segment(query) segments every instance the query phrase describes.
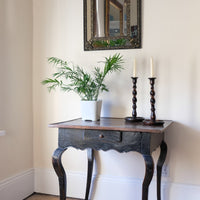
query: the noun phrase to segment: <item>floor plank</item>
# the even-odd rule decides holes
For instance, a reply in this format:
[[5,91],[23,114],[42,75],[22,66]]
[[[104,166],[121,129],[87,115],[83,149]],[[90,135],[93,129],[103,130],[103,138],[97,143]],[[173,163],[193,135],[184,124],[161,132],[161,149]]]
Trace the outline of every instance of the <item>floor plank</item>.
[[[59,198],[60,197],[51,195],[39,194],[36,193],[32,195],[25,199],[23,200],[59,200]],[[82,199],[68,198],[65,200],[80,200]]]

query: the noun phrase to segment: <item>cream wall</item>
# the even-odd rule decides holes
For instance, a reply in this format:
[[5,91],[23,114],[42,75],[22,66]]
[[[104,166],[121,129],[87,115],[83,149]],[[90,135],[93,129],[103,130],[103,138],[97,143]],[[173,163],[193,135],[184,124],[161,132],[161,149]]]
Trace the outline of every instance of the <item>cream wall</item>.
[[0,138],[0,158],[1,162],[0,167],[0,180],[10,177],[34,167],[33,166],[33,147],[32,104],[32,28],[32,0],[0,0],[0,76],[0,129],[6,130],[6,135],[1,137]]
[[[33,74],[34,130],[34,167],[46,169],[51,168],[51,156],[54,150],[57,146],[57,130],[48,128],[49,123],[80,117],[79,97],[72,93],[65,94],[59,91],[53,92],[49,94],[46,88],[41,85],[41,81],[52,73],[53,69],[47,64],[47,57],[56,56],[68,60],[85,67],[89,70],[106,56],[112,55],[115,53],[120,53],[124,56],[125,62],[123,72],[111,76],[107,79],[107,83],[110,89],[110,93],[105,93],[100,97],[104,100],[102,116],[123,117],[127,116],[131,114],[131,82],[130,77],[132,73],[133,58],[136,57],[137,61],[137,69],[139,78],[138,85],[138,114],[148,118],[150,114],[149,95],[149,84],[148,80],[149,72],[149,57],[153,56],[156,68],[156,108],[157,118],[174,120],[174,124],[166,133],[166,141],[168,144],[169,150],[166,162],[169,168],[169,175],[168,179],[170,182],[196,185],[200,185],[200,150],[199,146],[200,142],[200,68],[200,27],[199,14],[200,1],[175,0],[161,1],[157,0],[145,1],[142,8],[143,15],[142,26],[143,33],[142,40],[142,49],[130,50],[106,51],[95,51],[87,52],[83,50],[83,0],[33,0],[34,16],[34,39]],[[120,154],[114,151],[100,152],[97,155],[97,162],[101,162],[99,170],[99,174],[127,177],[142,178],[144,175],[144,164],[141,155],[133,153]],[[70,149],[63,155],[63,160],[66,170],[84,172],[86,169],[86,152]],[[158,158],[158,151],[154,153],[154,157]]]

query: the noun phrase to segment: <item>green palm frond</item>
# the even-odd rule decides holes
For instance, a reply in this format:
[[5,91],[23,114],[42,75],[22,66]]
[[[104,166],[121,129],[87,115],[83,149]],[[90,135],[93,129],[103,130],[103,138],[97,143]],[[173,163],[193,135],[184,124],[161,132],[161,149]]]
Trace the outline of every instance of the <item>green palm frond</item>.
[[104,72],[104,77],[107,73],[111,72],[109,73],[116,71],[120,71],[124,68],[122,67],[123,61],[122,56],[119,54],[115,54],[115,55],[111,57],[110,55],[107,59],[105,56],[105,60],[107,60],[103,63],[105,63]]
[[110,73],[117,71],[121,71],[123,69],[122,65],[123,63],[123,59],[121,55],[120,54],[116,54],[114,55],[107,58],[105,58],[104,65],[105,65],[103,70],[101,71],[100,67],[95,67],[93,72],[94,73],[90,74],[84,71],[82,67],[72,65],[72,67],[69,62],[63,60],[55,57],[50,57],[48,60],[49,63],[56,67],[56,72],[52,74],[52,78],[48,78],[42,81],[42,84],[47,85],[47,89],[48,88],[50,92],[51,90],[57,88],[55,87],[60,87],[62,90],[66,92],[73,91],[78,94],[81,98],[81,99],[88,100],[97,100],[100,93],[104,91],[109,91],[107,87],[104,83],[104,80],[107,74]]

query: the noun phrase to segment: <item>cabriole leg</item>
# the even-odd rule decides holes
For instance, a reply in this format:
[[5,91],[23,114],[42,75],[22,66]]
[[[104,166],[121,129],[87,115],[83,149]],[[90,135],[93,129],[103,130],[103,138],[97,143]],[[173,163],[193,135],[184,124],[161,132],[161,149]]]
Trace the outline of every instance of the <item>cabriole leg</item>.
[[92,176],[93,167],[94,155],[94,150],[90,148],[87,149],[88,164],[87,179],[87,184],[86,189],[85,200],[88,200],[89,196],[90,189]]
[[161,181],[162,167],[165,161],[167,153],[167,145],[163,140],[160,146],[160,154],[157,164],[157,200],[161,200]]
[[52,158],[52,163],[59,180],[60,197],[60,200],[66,200],[66,176],[65,171],[62,165],[61,161],[61,157],[63,153],[66,149],[58,148],[54,151]]
[[145,177],[144,178],[142,190],[142,200],[148,200],[148,192],[149,186],[153,176],[154,170],[154,163],[151,155],[143,155],[146,167]]

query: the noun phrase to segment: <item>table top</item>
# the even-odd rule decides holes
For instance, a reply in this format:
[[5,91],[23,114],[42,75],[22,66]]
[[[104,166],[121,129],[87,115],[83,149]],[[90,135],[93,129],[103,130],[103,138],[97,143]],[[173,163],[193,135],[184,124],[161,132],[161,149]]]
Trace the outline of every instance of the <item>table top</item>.
[[151,126],[143,125],[143,123],[141,122],[134,123],[128,122],[126,122],[124,118],[102,118],[98,121],[84,121],[80,118],[78,119],[73,119],[73,120],[56,123],[50,124],[49,127],[58,128],[80,129],[95,130],[110,130],[123,131],[140,132],[159,133],[161,133],[165,131],[172,123],[172,121],[170,120],[164,120],[164,125],[160,126]]

